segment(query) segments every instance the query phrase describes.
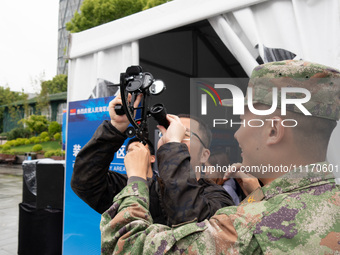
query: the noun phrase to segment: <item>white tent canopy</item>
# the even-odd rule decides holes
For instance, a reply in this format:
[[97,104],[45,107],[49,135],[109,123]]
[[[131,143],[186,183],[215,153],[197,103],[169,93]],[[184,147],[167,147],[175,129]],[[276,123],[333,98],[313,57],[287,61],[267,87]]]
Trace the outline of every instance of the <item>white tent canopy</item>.
[[[78,100],[87,98],[91,91],[95,86],[97,77],[109,80],[116,83],[119,83],[119,73],[126,68],[126,66],[139,63],[138,40],[146,37],[166,31],[235,10],[266,1],[267,0],[212,0],[208,1],[204,0],[175,0],[139,13],[93,28],[79,33],[71,34],[68,52],[69,64],[69,87],[68,100]],[[72,74],[79,73],[77,70],[83,70],[87,77]],[[83,87],[80,92],[78,87]],[[112,76],[115,72],[116,76]]]
[[[279,60],[283,57],[308,60],[340,69],[340,4],[338,0],[227,0],[175,0],[150,9],[79,33],[71,34],[68,52],[69,64],[69,76],[68,101],[88,99],[94,92],[98,78],[106,79],[115,83],[119,83],[119,73],[128,66],[139,63],[139,48],[138,40],[153,35],[203,20],[207,19],[228,49],[234,56],[248,75],[257,64],[256,60],[260,55],[264,62]],[[340,166],[339,148],[340,134],[340,124],[334,133],[329,147],[328,160]]]

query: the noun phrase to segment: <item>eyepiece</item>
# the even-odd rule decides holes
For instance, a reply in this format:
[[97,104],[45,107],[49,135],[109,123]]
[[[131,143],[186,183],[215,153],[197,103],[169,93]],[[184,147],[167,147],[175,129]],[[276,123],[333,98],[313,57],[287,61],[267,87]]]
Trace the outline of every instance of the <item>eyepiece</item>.
[[169,124],[168,120],[166,118],[167,112],[163,104],[159,103],[152,106],[150,110],[151,115],[158,123],[158,124],[163,126],[166,128],[168,128]]

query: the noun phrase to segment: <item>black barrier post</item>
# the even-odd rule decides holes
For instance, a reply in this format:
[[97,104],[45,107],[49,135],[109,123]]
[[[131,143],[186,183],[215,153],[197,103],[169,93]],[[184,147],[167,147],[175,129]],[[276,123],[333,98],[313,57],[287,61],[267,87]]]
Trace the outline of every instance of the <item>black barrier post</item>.
[[62,254],[62,243],[63,211],[64,179],[64,168],[65,161],[57,161],[50,159],[43,159],[39,160],[25,160],[22,165],[23,167],[23,201],[19,205],[18,255],[29,255],[33,254],[37,255],[44,254],[58,255]]

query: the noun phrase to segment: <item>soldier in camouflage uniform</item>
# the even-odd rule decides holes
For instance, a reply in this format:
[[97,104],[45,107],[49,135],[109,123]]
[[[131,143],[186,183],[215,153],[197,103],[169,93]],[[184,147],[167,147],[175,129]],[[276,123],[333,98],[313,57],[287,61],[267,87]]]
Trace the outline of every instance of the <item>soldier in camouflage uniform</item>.
[[[339,117],[340,105],[340,72],[328,67],[304,61],[283,61],[261,65],[254,69],[249,84],[253,89],[253,100],[256,104],[256,109],[270,109],[272,88],[296,87],[307,88],[312,97],[304,106],[313,116],[306,116],[301,113],[299,107],[291,107],[285,116],[278,109],[268,116],[256,116],[246,109],[241,119],[247,121],[252,118],[261,119],[271,119],[276,121],[266,121],[263,126],[255,128],[241,125],[235,136],[241,146],[244,167],[271,165],[277,168],[288,167],[289,171],[273,172],[267,176],[263,171],[251,172],[265,184],[251,193],[240,205],[222,208],[211,219],[200,222],[194,221],[173,228],[166,226],[152,223],[152,219],[148,211],[149,203],[149,193],[142,168],[148,164],[142,162],[136,167],[132,159],[137,158],[141,160],[148,155],[146,150],[137,145],[126,159],[129,184],[114,200],[114,204],[102,216],[101,224],[102,240],[102,254],[254,254],[340,254],[340,194],[339,185],[336,185],[332,171],[339,171],[339,167],[325,162],[326,152],[329,139]],[[169,117],[170,125],[167,131],[168,142],[178,142],[183,138],[171,128],[177,126],[175,118]],[[295,119],[298,123],[297,127],[286,127],[281,123],[285,119]],[[294,98],[299,97],[301,93],[289,94]]]

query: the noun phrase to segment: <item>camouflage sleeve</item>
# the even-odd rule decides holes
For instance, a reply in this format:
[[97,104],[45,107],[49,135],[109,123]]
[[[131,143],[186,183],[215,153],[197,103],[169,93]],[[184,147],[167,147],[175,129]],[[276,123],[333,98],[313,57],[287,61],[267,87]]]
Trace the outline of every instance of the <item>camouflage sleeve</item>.
[[[147,229],[150,224],[152,224],[152,219],[148,209],[149,204],[148,187],[143,181],[135,181],[126,186],[113,200],[113,204],[102,216],[100,228],[101,230],[101,250],[102,254],[112,254],[114,250],[118,255],[119,253],[124,254],[127,250],[131,248],[130,237],[138,240],[133,240],[134,243],[142,243],[143,235],[144,235],[143,230]],[[135,249],[141,249],[136,246]]]
[[158,224],[152,224],[152,219],[148,211],[149,201],[148,186],[143,182],[137,181],[129,184],[115,197],[113,206],[102,215],[100,228],[101,230],[101,250],[102,254],[162,254],[166,253],[173,254],[226,254],[228,251],[238,253],[237,242],[237,234],[231,219],[226,215],[217,215],[212,217],[210,221],[206,220],[200,223],[194,222],[184,224],[175,228],[171,228],[167,226]]

